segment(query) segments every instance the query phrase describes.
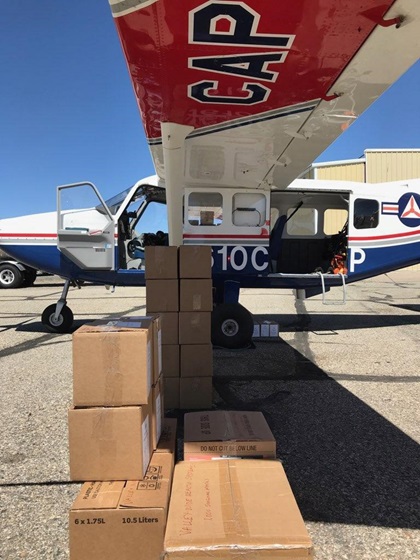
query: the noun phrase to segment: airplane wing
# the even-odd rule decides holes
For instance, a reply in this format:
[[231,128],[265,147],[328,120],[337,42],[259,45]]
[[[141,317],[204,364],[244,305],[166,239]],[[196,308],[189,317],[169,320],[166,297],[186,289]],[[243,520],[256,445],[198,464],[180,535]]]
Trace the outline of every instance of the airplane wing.
[[109,0],[127,63],[157,173],[168,182],[169,169],[176,170],[184,185],[237,186],[284,189],[297,177],[373,102],[413,64],[418,60],[420,52],[420,1],[415,0]]

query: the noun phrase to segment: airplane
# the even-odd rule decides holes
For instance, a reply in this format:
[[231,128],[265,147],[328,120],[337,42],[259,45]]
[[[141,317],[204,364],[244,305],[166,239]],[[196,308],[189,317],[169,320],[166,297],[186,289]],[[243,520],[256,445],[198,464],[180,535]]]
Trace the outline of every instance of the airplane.
[[[109,0],[142,118],[156,173],[105,202],[95,184],[86,181],[57,187],[57,212],[0,220],[0,247],[19,261],[65,278],[60,300],[44,310],[41,321],[52,332],[68,332],[74,320],[66,299],[71,285],[80,286],[84,281],[113,286],[140,286],[145,284],[145,246],[195,244],[212,246],[215,305],[212,315],[212,343],[231,348],[245,346],[252,338],[253,318],[239,302],[240,287],[293,288],[297,298],[325,295],[334,286],[341,287],[343,304],[349,283],[420,262],[420,179],[374,184],[300,179],[310,165],[372,102],[420,58],[420,3],[416,0],[361,0],[356,4],[350,0],[277,0],[186,0],[181,3],[165,0]],[[343,218],[337,231],[328,230],[328,216],[333,211]]]

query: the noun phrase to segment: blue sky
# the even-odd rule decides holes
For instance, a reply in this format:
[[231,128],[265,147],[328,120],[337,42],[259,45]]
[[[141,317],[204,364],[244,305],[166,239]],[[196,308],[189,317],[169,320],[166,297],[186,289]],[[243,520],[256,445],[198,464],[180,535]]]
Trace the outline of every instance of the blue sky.
[[[0,23],[0,190],[1,194],[0,218],[56,210],[56,185],[86,180],[94,182],[106,199],[154,172],[133,92],[107,0],[17,0],[13,2],[3,2]],[[420,61],[395,84],[332,145],[317,161],[358,158],[369,148],[420,148]]]

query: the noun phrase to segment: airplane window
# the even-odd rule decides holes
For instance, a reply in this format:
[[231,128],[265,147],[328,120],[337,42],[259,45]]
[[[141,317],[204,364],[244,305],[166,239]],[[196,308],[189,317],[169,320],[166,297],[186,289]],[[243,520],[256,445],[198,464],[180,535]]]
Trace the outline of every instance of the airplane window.
[[296,207],[288,209],[287,214],[288,220],[286,224],[286,230],[288,235],[293,236],[300,236],[305,237],[314,236],[317,234],[318,224],[318,211],[314,208],[299,208],[296,212]]
[[354,213],[353,224],[356,229],[360,229],[377,228],[379,221],[379,203],[377,200],[367,199],[356,199],[354,203]]
[[194,192],[188,196],[188,220],[191,225],[202,226],[217,226],[221,224],[223,219],[223,198],[220,193]]
[[123,201],[124,201],[132,187],[131,187],[127,189],[126,189],[120,193],[105,201],[106,204],[112,214],[115,215],[118,211]]
[[348,211],[344,209],[328,208],[324,213],[324,225],[323,229],[325,235],[333,235],[342,230],[347,221],[348,217]]
[[277,208],[272,207],[270,211],[270,228],[272,229],[278,218],[280,214],[279,209]]
[[260,227],[265,224],[266,210],[266,199],[265,195],[258,193],[238,193],[233,196],[232,222],[235,226],[250,227]]
[[156,233],[158,231],[168,232],[167,217],[167,208],[165,204],[153,201],[149,202],[140,219],[135,225],[135,236],[137,237],[143,233],[148,232]]

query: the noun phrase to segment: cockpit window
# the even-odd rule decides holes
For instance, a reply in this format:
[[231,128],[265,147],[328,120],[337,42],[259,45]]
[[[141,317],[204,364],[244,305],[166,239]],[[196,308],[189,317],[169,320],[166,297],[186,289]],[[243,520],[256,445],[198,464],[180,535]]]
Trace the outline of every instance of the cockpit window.
[[316,236],[318,229],[318,210],[315,208],[309,208],[295,207],[287,209],[287,216],[286,229],[288,236],[298,236],[307,237]]
[[[114,196],[107,200],[105,202],[111,213],[111,214],[115,215],[118,211],[122,203],[126,198],[130,191],[132,187],[129,187],[120,193]],[[95,208],[99,211],[101,211],[101,206]]]
[[353,224],[356,229],[360,229],[377,228],[379,221],[379,203],[377,200],[367,199],[356,199],[354,203],[354,213]]

